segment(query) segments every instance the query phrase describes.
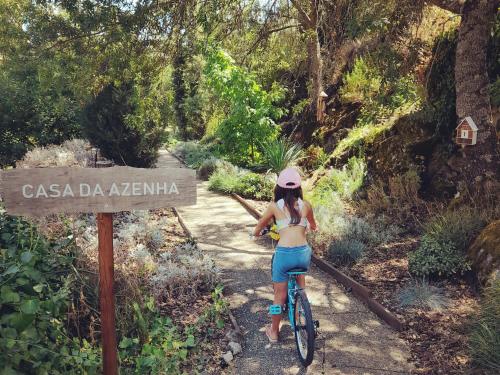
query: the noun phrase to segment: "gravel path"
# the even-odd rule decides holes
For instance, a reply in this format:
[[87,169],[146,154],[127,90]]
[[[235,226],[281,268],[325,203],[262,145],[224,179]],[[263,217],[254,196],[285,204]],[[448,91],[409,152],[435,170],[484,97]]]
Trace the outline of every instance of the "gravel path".
[[[178,208],[179,212],[197,240],[200,247],[213,256],[222,271],[225,292],[234,315],[243,332],[243,353],[237,356],[232,366],[235,375],[326,374],[362,375],[369,374],[410,374],[412,367],[408,361],[409,351],[406,345],[391,328],[381,321],[353,296],[343,290],[332,277],[313,266],[306,277],[307,293],[312,306],[313,316],[320,321],[320,334],[316,341],[317,345],[314,361],[307,369],[302,368],[296,354],[295,341],[287,319],[283,324],[279,344],[269,344],[264,332],[264,325],[271,321],[267,311],[273,296],[270,272],[270,263],[273,250],[271,244],[265,240],[253,241],[248,238],[248,232],[257,223],[235,199],[208,191],[206,181],[198,183],[198,201],[196,206]],[[180,163],[166,151],[162,151],[157,167],[183,167]]]

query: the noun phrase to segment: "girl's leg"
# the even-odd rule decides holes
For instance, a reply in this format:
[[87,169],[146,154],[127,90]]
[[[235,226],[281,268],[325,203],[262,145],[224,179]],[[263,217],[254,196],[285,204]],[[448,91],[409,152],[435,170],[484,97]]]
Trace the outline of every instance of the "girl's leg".
[[296,278],[297,280],[297,284],[301,287],[299,288],[305,289],[305,275],[303,274],[299,275],[298,274]]
[[[274,304],[282,305],[285,303],[287,291],[287,282],[281,282],[277,283],[273,283],[274,291]],[[279,327],[282,316],[280,313],[276,315],[272,315],[272,322],[270,335],[273,340],[278,338]]]

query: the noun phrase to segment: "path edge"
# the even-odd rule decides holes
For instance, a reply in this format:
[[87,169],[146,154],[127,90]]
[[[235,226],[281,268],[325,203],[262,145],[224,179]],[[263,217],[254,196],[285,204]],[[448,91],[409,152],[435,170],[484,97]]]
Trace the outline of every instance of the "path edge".
[[[196,238],[192,233],[190,229],[187,226],[182,216],[176,208],[174,206],[173,210],[174,214],[177,218],[179,223],[189,238],[196,240]],[[243,337],[243,333],[237,322],[237,321],[232,312],[230,307],[228,305],[228,315],[234,330],[239,337]]]
[[[400,321],[396,315],[391,312],[372,297],[372,293],[369,289],[342,272],[326,261],[313,254],[312,257],[312,261],[322,270],[333,277],[349,291],[351,291],[356,297],[364,302],[369,309],[396,331],[401,332],[404,328],[404,324]],[[231,196],[241,204],[252,216],[258,220],[262,214],[243,198],[236,193],[232,193]]]

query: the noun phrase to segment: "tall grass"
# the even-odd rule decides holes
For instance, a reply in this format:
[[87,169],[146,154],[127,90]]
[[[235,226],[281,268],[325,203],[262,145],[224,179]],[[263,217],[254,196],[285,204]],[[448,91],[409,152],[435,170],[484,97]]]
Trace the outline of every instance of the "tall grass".
[[475,364],[496,374],[500,373],[500,280],[495,280],[489,287],[485,288],[484,294],[480,311],[474,324],[469,339],[469,346],[472,357]]

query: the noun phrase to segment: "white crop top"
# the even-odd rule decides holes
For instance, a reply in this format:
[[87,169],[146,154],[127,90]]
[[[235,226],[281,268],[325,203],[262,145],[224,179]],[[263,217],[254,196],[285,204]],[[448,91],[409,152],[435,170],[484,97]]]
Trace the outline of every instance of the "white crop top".
[[[285,205],[285,200],[281,199],[276,202],[276,203],[279,209],[285,214],[286,218],[282,219],[276,220],[277,230],[280,231],[280,230],[290,226],[291,218],[289,215],[287,215],[284,209]],[[308,223],[308,222],[307,218],[303,217],[305,218],[301,218],[300,222],[295,225],[307,227]],[[301,213],[304,205],[302,199],[298,198],[299,214]]]

